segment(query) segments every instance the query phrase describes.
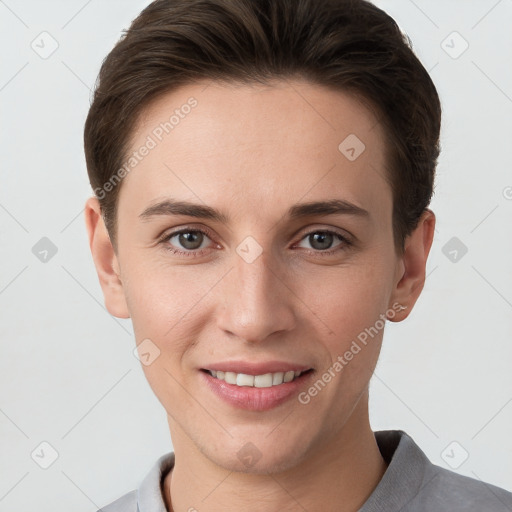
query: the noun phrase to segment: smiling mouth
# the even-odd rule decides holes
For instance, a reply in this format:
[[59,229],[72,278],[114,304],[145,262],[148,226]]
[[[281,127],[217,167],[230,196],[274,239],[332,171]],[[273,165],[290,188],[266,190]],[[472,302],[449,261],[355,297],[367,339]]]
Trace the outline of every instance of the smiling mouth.
[[218,370],[214,370],[202,369],[202,371],[219,380],[222,380],[228,384],[235,385],[241,387],[246,387],[267,388],[277,386],[294,381],[300,378],[300,377],[313,371],[313,368],[304,371],[294,370],[283,372],[268,373],[260,375],[253,375],[231,372],[226,372]]

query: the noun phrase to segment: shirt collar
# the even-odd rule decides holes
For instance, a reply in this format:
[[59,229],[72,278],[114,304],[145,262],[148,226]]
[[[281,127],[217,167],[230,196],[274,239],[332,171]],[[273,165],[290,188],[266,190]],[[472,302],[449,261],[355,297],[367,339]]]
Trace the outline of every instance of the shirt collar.
[[[388,466],[378,485],[358,512],[382,512],[382,504],[386,503],[386,511],[400,510],[418,494],[425,479],[425,473],[431,464],[426,456],[410,436],[402,430],[383,430],[374,432],[379,449]],[[169,452],[159,458],[142,482],[137,491],[137,512],[167,512],[163,496],[162,484],[165,477],[174,465],[174,452]]]
[[401,430],[383,430],[374,432],[377,443],[384,459],[388,465],[387,469],[377,486],[358,512],[382,512],[384,503],[386,511],[392,512],[402,510],[419,492],[425,479],[426,471],[432,464],[420,448],[408,434]]
[[167,512],[163,496],[163,491],[162,487],[164,478],[174,465],[175,459],[174,452],[169,452],[159,458],[144,479],[140,485],[137,492],[137,508],[138,512]]

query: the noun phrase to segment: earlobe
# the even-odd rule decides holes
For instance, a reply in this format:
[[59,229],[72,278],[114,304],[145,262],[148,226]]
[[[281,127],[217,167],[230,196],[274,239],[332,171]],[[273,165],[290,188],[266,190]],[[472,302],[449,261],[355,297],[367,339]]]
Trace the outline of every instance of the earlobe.
[[423,213],[419,220],[416,228],[406,239],[404,252],[398,263],[395,286],[390,301],[390,309],[395,304],[399,304],[401,307],[399,312],[388,319],[392,321],[398,322],[407,318],[420,295],[425,283],[426,266],[427,260],[433,240],[436,219],[434,214],[428,207]]
[[86,227],[88,235],[89,245],[103,293],[104,297],[105,306],[109,313],[118,318],[129,318],[130,316],[125,296],[120,270],[118,258],[116,255],[102,217],[99,201],[96,197],[91,197],[86,202],[84,211]]

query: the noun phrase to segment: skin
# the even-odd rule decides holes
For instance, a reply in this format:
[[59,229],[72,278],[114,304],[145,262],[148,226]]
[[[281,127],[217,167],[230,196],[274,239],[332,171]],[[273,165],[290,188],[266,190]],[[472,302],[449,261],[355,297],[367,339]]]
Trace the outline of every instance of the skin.
[[[223,402],[204,386],[199,369],[214,362],[239,359],[253,361],[284,360],[315,368],[312,384],[347,350],[358,335],[399,303],[403,309],[388,320],[403,321],[410,313],[424,285],[426,263],[434,233],[435,215],[427,209],[399,255],[394,247],[392,225],[392,192],[387,182],[383,132],[376,115],[353,96],[299,80],[274,82],[271,86],[210,83],[196,83],[168,93],[150,104],[137,124],[132,140],[133,150],[141,146],[153,129],[192,95],[199,103],[123,180],[119,194],[117,251],[111,245],[96,198],[87,199],[85,213],[89,242],[108,311],[117,318],[132,318],[137,344],[148,337],[161,352],[151,365],[142,367],[152,389],[166,410],[177,463],[163,482],[167,510],[232,511],[276,511],[322,510],[357,511],[375,489],[387,467],[381,456],[368,418],[368,386],[381,349],[383,329],[306,405],[294,398],[267,412],[246,411]],[[218,208],[228,216],[228,225],[208,219],[162,215],[143,220],[139,213],[165,196]],[[295,203],[342,198],[368,211],[368,215],[317,215],[292,221],[285,216],[288,208]],[[160,242],[158,236],[184,228],[210,230],[198,249],[190,250],[178,236]],[[355,161],[349,161],[337,148],[349,134],[355,134],[367,147]],[[250,264],[235,251],[248,235],[254,238],[264,252]],[[335,236],[326,248],[307,235],[323,229],[350,236],[353,245],[346,245]],[[255,465],[246,468],[236,453],[250,441],[262,456]],[[204,252],[196,257],[172,254],[166,247],[191,252]],[[322,251],[339,249],[329,256],[321,256]]]

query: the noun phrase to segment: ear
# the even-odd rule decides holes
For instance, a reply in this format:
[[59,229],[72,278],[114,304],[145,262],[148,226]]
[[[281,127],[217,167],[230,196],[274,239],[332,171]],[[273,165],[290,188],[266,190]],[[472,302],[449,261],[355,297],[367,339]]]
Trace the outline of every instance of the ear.
[[85,219],[90,248],[104,297],[105,305],[109,313],[118,318],[129,318],[130,316],[124,292],[123,284],[120,277],[120,269],[118,259],[113,247],[102,216],[99,202],[96,197],[91,197],[86,201],[85,208]]
[[410,313],[420,294],[423,289],[425,281],[426,264],[434,236],[436,218],[434,213],[427,207],[420,218],[418,224],[415,230],[406,238],[404,252],[398,262],[395,284],[389,305],[396,313],[393,317],[388,317],[389,320],[397,322],[404,320]]

